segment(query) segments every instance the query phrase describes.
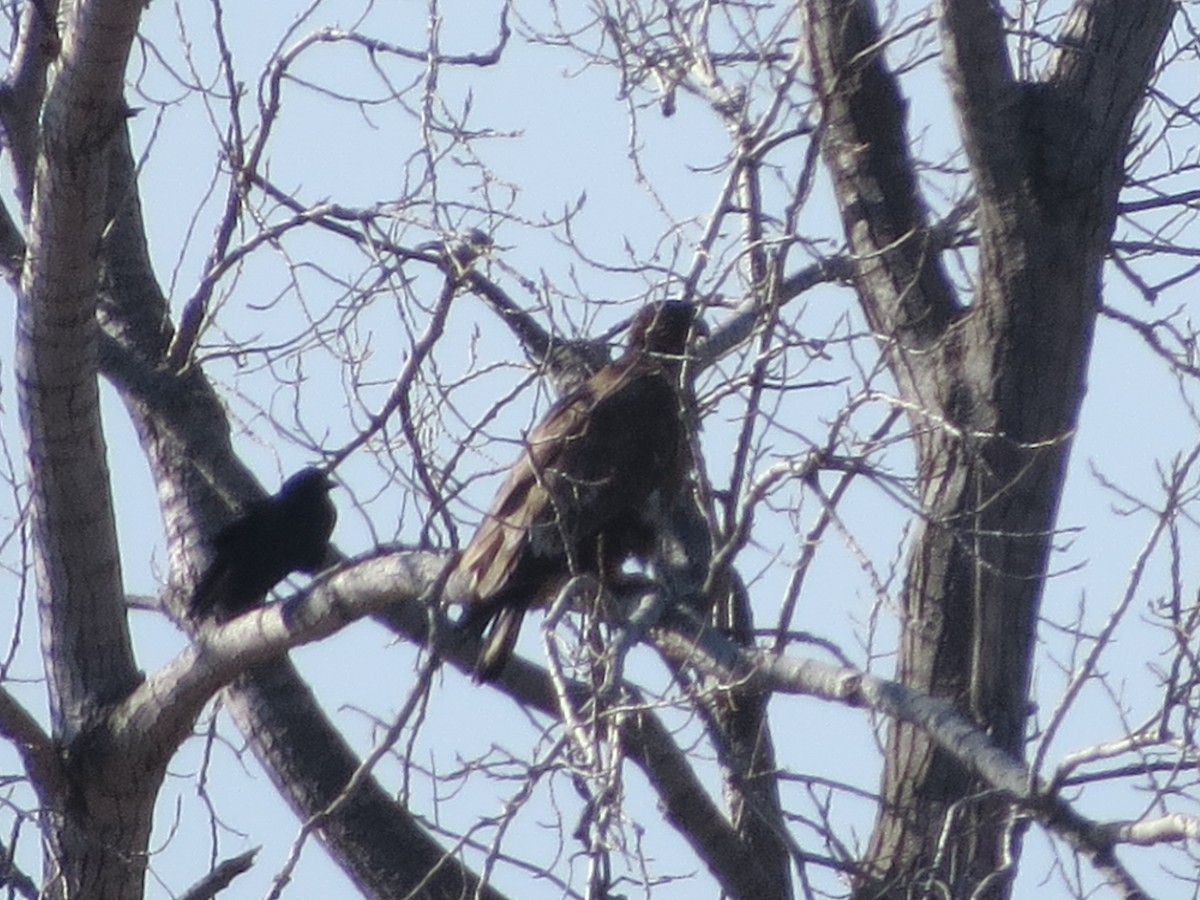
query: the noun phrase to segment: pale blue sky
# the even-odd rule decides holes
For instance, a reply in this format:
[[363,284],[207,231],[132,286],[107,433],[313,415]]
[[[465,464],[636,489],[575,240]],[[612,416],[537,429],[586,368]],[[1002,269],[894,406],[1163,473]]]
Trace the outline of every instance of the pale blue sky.
[[[493,228],[498,262],[526,277],[608,301],[628,301],[655,287],[644,276],[590,268],[538,223],[584,201],[573,234],[589,258],[622,264],[626,241],[645,259],[673,223],[681,223],[681,272],[715,202],[727,143],[721,127],[699,101],[681,93],[674,118],[644,110],[633,133],[612,71],[586,67],[565,51],[529,46],[515,34],[504,63],[495,69],[444,69],[439,94],[453,108],[472,100],[471,126],[496,133],[474,144],[506,221],[482,216],[481,166],[444,166],[438,195],[453,206],[443,225]],[[1066,624],[1083,597],[1088,628],[1096,629],[1120,599],[1126,574],[1153,522],[1147,515],[1116,516],[1090,473],[1092,466],[1130,491],[1155,500],[1155,465],[1194,446],[1196,430],[1169,375],[1127,330],[1101,319],[1060,525],[1065,533],[1042,610],[1047,618]],[[195,287],[226,185],[212,182],[217,139],[203,104],[173,81],[157,55],[135,53],[131,78],[137,78],[144,109],[134,121],[135,152],[148,152],[141,185],[153,256],[176,313]],[[420,143],[413,118],[382,101],[353,107],[291,82],[264,171],[303,202],[365,207],[400,196],[416,169],[406,164]],[[283,241],[299,273],[293,283],[278,253],[256,253],[238,279],[222,281],[219,326],[244,339],[260,334],[267,344],[302,329],[301,309],[335,312],[365,264],[339,240],[299,233]],[[809,579],[797,625],[836,641],[858,663],[874,596],[859,551],[884,575],[897,558],[907,516],[877,488],[862,483],[841,510],[853,547],[832,531]],[[292,655],[352,743],[363,753],[407,698],[415,654],[373,624],[361,623],[328,641]],[[228,896],[263,896],[300,828],[248,753],[245,767],[218,744],[208,789],[221,820],[220,857],[263,844],[257,863]],[[414,761],[444,774],[497,743],[519,755],[538,743],[537,731],[505,700],[449,672],[437,683]],[[874,789],[878,764],[863,714],[790,697],[771,707],[781,765]],[[127,587],[134,594],[158,590],[164,561],[158,514],[144,462],[120,406],[106,389],[106,414]],[[192,739],[173,762],[159,808],[148,897],[181,891],[206,871],[210,826],[193,779],[202,743]],[[244,398],[279,412],[289,396],[271,394],[274,373],[258,372],[252,357],[210,361],[209,378],[244,395],[228,394],[234,413],[249,419],[254,433],[235,437],[235,446],[269,489],[312,456],[267,428]],[[353,457],[339,473],[364,503],[355,510],[341,491],[337,544],[347,554],[363,553],[379,540],[416,539],[409,521],[396,530],[402,498],[385,467]],[[765,627],[772,626],[801,532],[810,526],[818,509],[809,497],[792,523],[785,512],[763,516],[740,566]],[[361,25],[362,32],[417,49],[425,42],[426,5],[327,2],[285,44],[319,27]],[[445,373],[483,364],[514,358],[515,344],[474,297],[462,296],[451,319],[456,335],[436,356]],[[340,373],[316,350],[304,355],[303,421],[335,448],[352,437]],[[263,64],[295,10],[258,4],[226,10],[226,27],[251,99]],[[368,395],[382,400],[409,344],[396,329],[396,303],[384,294],[353,323],[360,346],[371,349],[360,376],[381,381]],[[373,101],[386,98],[386,84],[358,48],[333,43],[316,49],[297,73],[315,84]],[[1163,639],[1143,628],[1128,631],[1103,666],[1138,722],[1153,708],[1153,680],[1146,671]],[[957,140],[933,62],[906,80],[919,155],[939,159]],[[575,800],[559,781],[544,789],[511,830],[505,848],[541,863],[556,856],[547,826],[560,806],[567,831],[575,825]],[[657,860],[659,874],[694,873],[699,865],[661,819],[637,775],[626,782],[629,813],[647,826],[643,852]],[[1098,688],[1082,697],[1048,758],[1123,733],[1109,696]],[[496,3],[441,3],[443,51],[461,52],[491,47]],[[796,302],[798,328],[817,338],[833,328],[861,329],[849,292],[823,288]],[[819,443],[852,385],[805,392],[780,406],[788,427]],[[516,785],[477,784],[439,801],[438,815],[453,828],[496,813]],[[284,898],[349,896],[342,873],[310,842]],[[177,73],[184,73],[176,5],[151,3],[144,20],[147,39]],[[141,665],[152,671],[183,645],[173,627],[140,612],[133,620]],[[209,5],[183,4],[193,63],[202,84],[214,80]],[[736,405],[725,405],[705,422],[705,444],[715,478],[733,440]],[[1046,652],[1038,667],[1039,705],[1054,707],[1063,679],[1049,659],[1067,652],[1060,635],[1045,628]],[[1082,811],[1103,818],[1133,818],[1143,801],[1116,789],[1088,799]],[[819,187],[802,225],[807,238],[837,240],[837,219]],[[520,395],[490,429],[516,437],[541,408],[533,390]],[[558,897],[562,891],[501,865],[496,886],[520,898]],[[866,840],[871,809],[849,798],[834,808],[843,841]],[[512,366],[458,396],[482,409],[525,375]],[[628,313],[629,305],[596,313],[565,300],[555,320],[604,328]],[[17,454],[10,352],[5,350],[0,386],[10,453]],[[704,873],[654,890],[654,898],[712,896],[712,885]],[[27,678],[39,673],[34,624],[27,618],[16,673]],[[397,90],[420,81],[422,66],[388,61],[382,67]],[[833,348],[833,362],[796,372],[799,380],[835,377],[847,366],[846,350]],[[1110,273],[1106,302],[1136,313],[1145,307]],[[1163,853],[1137,849],[1122,858],[1148,879]],[[666,211],[633,176],[630,142]],[[774,454],[803,451],[777,438],[762,445],[764,470]],[[493,261],[492,275],[522,302],[530,296]],[[656,665],[643,652],[632,671],[662,683]],[[472,465],[502,465],[512,452],[501,446]],[[1030,859],[1023,870],[1029,892],[1046,869]],[[538,628],[527,628],[521,648],[540,655]],[[44,703],[35,684],[18,692],[41,714]],[[395,788],[400,767],[386,759],[378,771]],[[495,477],[474,486],[473,503],[486,502]],[[1188,299],[1179,291],[1160,300],[1159,315]],[[810,831],[795,830],[801,847],[823,852]],[[856,361],[871,365],[869,339],[855,343]],[[877,639],[888,648],[895,626],[885,615]],[[879,419],[881,404],[857,422],[863,432]],[[835,890],[838,879],[814,871],[815,882]],[[696,728],[680,720],[682,744],[695,738]],[[222,720],[222,734],[239,747],[241,738]],[[12,334],[8,303],[0,310],[5,334]],[[413,796],[425,799],[429,784],[417,779]],[[0,771],[10,766],[11,752],[0,747]],[[11,814],[0,808],[0,834],[8,829]],[[414,245],[420,232],[412,227],[399,238]],[[252,100],[245,111],[247,128],[257,120]],[[1161,557],[1149,579],[1165,580]],[[1034,838],[1030,854],[1044,854],[1041,838]],[[885,585],[893,599],[900,586],[897,577]],[[1141,617],[1151,590],[1130,615]],[[658,262],[671,266],[669,242]]]

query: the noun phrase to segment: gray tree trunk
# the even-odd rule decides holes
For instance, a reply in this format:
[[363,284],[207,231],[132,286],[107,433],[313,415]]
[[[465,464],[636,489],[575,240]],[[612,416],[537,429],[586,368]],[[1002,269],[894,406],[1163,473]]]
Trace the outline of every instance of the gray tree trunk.
[[[39,735],[33,722],[26,754],[45,814],[47,897],[132,900],[143,896],[153,810],[167,762],[189,730],[197,708],[164,710],[158,698],[129,696],[140,682],[130,645],[98,398],[98,372],[102,366],[128,404],[161,488],[175,583],[188,584],[201,523],[210,526],[226,502],[212,490],[216,483],[226,496],[261,491],[233,457],[223,409],[198,369],[172,374],[159,366],[171,338],[168,311],[149,266],[125,124],[124,69],[143,3],[103,0],[66,9],[58,48],[53,4],[29,4],[21,48],[10,73],[3,122],[29,216],[27,249],[14,240],[8,256],[24,254],[18,316],[19,397],[33,491],[39,601],[52,711],[53,735]],[[370,780],[320,834],[365,895],[434,897],[474,895],[476,880]],[[319,813],[339,792],[358,765],[294,674],[232,689],[244,724],[281,789],[305,818]],[[307,742],[296,740],[297,716],[304,717]]]
[[[898,678],[915,689],[954,700],[1010,752],[1023,750],[1038,607],[1100,299],[1100,278],[1111,235],[1131,129],[1173,13],[1173,3],[1080,2],[1065,24],[1045,81],[1033,86],[1015,81],[998,8],[984,0],[948,0],[943,5],[944,54],[975,187],[980,261],[973,298],[957,298],[939,263],[941,235],[929,225],[908,154],[903,101],[882,59],[873,3],[807,0],[809,44],[824,112],[823,154],[833,175],[847,237],[859,262],[855,281],[862,306],[884,349],[916,436],[922,524],[915,537],[905,583]],[[1005,801],[983,795],[984,787],[910,725],[893,724],[888,732],[881,808],[857,892],[860,897],[910,897],[927,889],[948,896],[1006,896],[1015,838]]]
[[15,142],[38,160],[23,182],[28,205],[29,238],[20,279],[17,339],[18,390],[32,494],[39,606],[56,760],[43,768],[37,785],[48,821],[45,861],[47,897],[141,898],[152,806],[165,761],[150,748],[135,754],[107,729],[103,713],[138,683],[126,621],[104,440],[99,413],[96,306],[109,139],[123,127],[122,89],[126,59],[142,7],[138,0],[102,0],[65,9],[63,35],[42,105],[40,90],[50,58],[26,59],[24,100],[40,105],[41,132]]

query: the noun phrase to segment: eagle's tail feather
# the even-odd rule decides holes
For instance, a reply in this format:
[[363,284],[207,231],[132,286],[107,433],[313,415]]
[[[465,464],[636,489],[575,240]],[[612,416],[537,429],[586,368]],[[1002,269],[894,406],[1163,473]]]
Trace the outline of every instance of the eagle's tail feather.
[[483,646],[477,659],[473,677],[477,683],[487,683],[496,679],[512,656],[525,611],[521,606],[506,605],[499,610],[484,640]]

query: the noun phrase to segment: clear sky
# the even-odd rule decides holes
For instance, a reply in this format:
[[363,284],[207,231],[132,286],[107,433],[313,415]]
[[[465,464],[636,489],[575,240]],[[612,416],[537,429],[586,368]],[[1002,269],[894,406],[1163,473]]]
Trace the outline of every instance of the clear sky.
[[[532,309],[538,299],[515,276],[522,275],[551,299],[544,320],[567,333],[598,333],[630,313],[641,298],[669,295],[708,222],[726,172],[727,134],[701,100],[680,91],[676,115],[666,118],[651,104],[632,121],[615,74],[567,50],[527,43],[528,22],[514,21],[515,33],[500,67],[442,69],[438,99],[481,136],[467,147],[438,135],[438,224],[447,232],[482,226],[497,241],[488,272]],[[298,434],[331,451],[382,401],[424,320],[390,285],[376,295],[364,257],[341,240],[304,229],[250,256],[238,274],[220,281],[218,319],[199,355],[245,429],[234,444],[268,489],[315,456]],[[1094,472],[1152,503],[1161,495],[1155,467],[1196,443],[1190,386],[1181,389],[1127,329],[1101,319],[1060,527],[1063,531],[1043,609],[1046,619],[1067,628],[1082,610],[1082,628],[1095,631],[1119,603],[1131,565],[1154,523],[1146,513],[1116,514],[1127,503],[1099,486]],[[176,313],[197,286],[224,198],[225,172],[214,175],[228,110],[191,86],[220,87],[209,4],[150,4],[131,66],[134,152],[146,154],[140,181],[153,258]],[[366,208],[398,201],[424,173],[418,115],[424,66],[331,40],[307,49],[283,89],[284,102],[262,169],[298,201]],[[215,829],[221,859],[262,844],[257,864],[229,896],[263,896],[287,857],[300,827],[220,713],[205,797],[196,791],[203,741],[191,739],[175,759],[158,808],[148,897],[170,897],[205,873]],[[828,535],[805,591],[797,626],[834,641],[857,663],[888,675],[907,512],[884,489],[863,483],[841,509],[845,530]],[[866,382],[870,344],[847,291],[823,288],[795,302],[795,326],[807,337],[841,336],[824,360],[797,356],[791,368],[797,381],[852,379],[791,395],[777,407],[785,428],[759,440],[759,469],[826,439],[832,417]],[[413,681],[414,652],[371,623],[292,654],[354,746],[365,754],[405,700]],[[426,4],[326,1],[286,38],[299,8],[291,4],[227,5],[226,30],[246,93],[243,126],[253,133],[260,71],[271,54],[322,28],[350,29],[419,51],[429,38]],[[444,775],[485,754],[545,752],[549,740],[514,705],[452,672],[439,679],[414,746],[413,765]],[[781,766],[875,789],[878,762],[868,721],[861,713],[790,697],[771,706]],[[126,581],[130,593],[156,594],[166,565],[159,516],[144,460],[118,400],[106,389],[106,416]],[[1155,682],[1148,669],[1164,639],[1146,627],[1131,627],[1103,663],[1120,700],[1099,685],[1083,694],[1047,759],[1124,734],[1118,708],[1138,723],[1153,710]],[[475,297],[462,296],[451,318],[452,336],[435,355],[439,374],[450,380],[487,370],[455,395],[459,410],[476,416],[528,375],[514,342]],[[404,491],[412,473],[390,468],[395,456],[362,454],[343,466],[337,545],[352,556],[380,542],[419,538]],[[802,535],[820,508],[797,492],[778,495],[739,562],[765,626],[772,626]],[[582,888],[582,865],[552,832],[559,815],[568,834],[579,811],[564,782],[550,780],[515,823],[505,848],[540,864],[563,854],[555,873]],[[638,774],[626,782],[628,812],[646,827],[643,850],[661,874],[696,875],[653,890],[654,898],[712,896],[712,883],[659,816]],[[924,159],[942,159],[958,142],[935,62],[906,76],[915,146]],[[444,53],[483,52],[496,42],[496,2],[438,3]],[[452,829],[496,813],[519,785],[473,782],[438,799],[436,815]],[[820,179],[801,221],[806,246],[791,251],[795,269],[837,246],[839,223]],[[346,881],[319,848],[310,842],[283,897],[348,896]],[[175,628],[149,613],[133,614],[140,665],[151,672],[184,645]],[[1039,708],[1052,709],[1062,691],[1070,644],[1049,626],[1037,675]],[[470,505],[485,503],[512,448],[494,445],[469,454],[469,471],[485,472],[456,511],[469,535]],[[736,434],[738,404],[727,400],[705,422],[705,449],[718,484]],[[344,332],[344,347],[297,347],[273,368],[254,349],[299,335],[313,321]],[[517,394],[488,432],[515,438],[545,408],[546,392],[530,389]],[[435,236],[428,208],[395,208],[394,238],[410,246]],[[562,888],[501,865],[496,886],[521,898],[561,897]],[[9,678],[40,678],[36,629],[28,608]],[[1101,818],[1134,818],[1144,803],[1127,792],[1096,793],[1082,811]],[[832,809],[845,841],[866,840],[871,808],[843,798]],[[18,456],[9,344],[0,371],[7,453]],[[1104,302],[1144,315],[1144,304],[1110,271]],[[715,274],[737,266],[730,257],[714,261],[704,282],[735,302],[737,280]],[[630,672],[661,686],[662,669],[643,651]],[[411,781],[413,808],[434,815],[423,773]],[[737,356],[701,384],[703,392],[746,365]],[[466,424],[448,416],[440,447],[447,453]],[[781,158],[776,200],[803,160]],[[886,408],[868,403],[854,425],[867,432]],[[389,756],[378,771],[398,791],[402,767]],[[1138,850],[1136,871],[1147,878],[1161,854]],[[542,654],[538,628],[526,628],[521,650]],[[13,689],[42,714],[38,684]],[[565,245],[566,228],[546,225],[569,213],[577,252]],[[1150,586],[1128,614],[1135,625],[1156,590]],[[432,303],[438,284],[417,279],[412,290]],[[697,727],[677,715],[681,743],[696,739]],[[912,464],[901,449],[886,459],[899,475]],[[810,830],[795,829],[800,846],[822,853]],[[761,18],[786,28],[786,3]],[[36,870],[36,846],[26,840],[23,866]],[[1030,891],[1047,866],[1026,864]],[[4,334],[11,334],[11,303],[0,305]],[[1186,299],[1177,292],[1159,301],[1165,313]],[[1148,580],[1166,584],[1161,553]],[[0,806],[0,834],[9,833],[13,814]],[[228,339],[245,342],[242,354],[221,353]],[[0,772],[15,764],[10,750],[0,747]],[[338,352],[359,360],[353,372],[338,365]],[[16,574],[5,571],[6,594],[18,592]],[[837,879],[816,872],[815,881],[836,891]],[[280,377],[297,379],[298,391],[277,388]],[[214,829],[204,808],[210,801],[221,824]]]

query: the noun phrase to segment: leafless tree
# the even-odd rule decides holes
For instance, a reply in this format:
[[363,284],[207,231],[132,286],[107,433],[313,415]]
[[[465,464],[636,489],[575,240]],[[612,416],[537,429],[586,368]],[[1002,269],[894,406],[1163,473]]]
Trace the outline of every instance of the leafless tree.
[[[1004,897],[1048,877],[1061,895],[1196,896],[1199,583],[1189,569],[1200,500],[1197,334],[1185,306],[1196,283],[1200,64],[1194,10],[1170,0],[911,4],[847,0],[447,4],[314,1],[302,10],[113,0],[38,0],[5,7],[10,39],[0,113],[13,189],[0,217],[0,259],[15,299],[14,391],[25,459],[5,437],[5,568],[13,635],[0,663],[0,734],[19,774],[4,781],[0,881],[14,897],[142,898],[151,876],[173,896],[210,897],[270,864],[268,896],[284,896],[312,837],[365,897],[669,896],[674,889],[736,897]],[[664,514],[651,576],[611,585],[571,580],[495,685],[469,685],[475,651],[439,602],[443,576],[528,428],[548,403],[609,359],[622,325],[645,302],[670,296],[700,303],[712,330],[686,363],[695,470]],[[224,624],[189,622],[186,602],[211,554],[207,539],[290,470],[320,459],[340,481],[342,562],[299,592]],[[411,663],[407,676],[347,701],[370,723],[367,750],[288,654],[368,617],[382,627],[379,653]],[[238,762],[242,741],[299,818],[285,860],[222,852],[227,815],[206,792]],[[189,808],[213,833],[190,872],[156,866],[158,847],[178,840],[163,800],[169,765],[201,747]],[[1118,461],[1072,459],[1094,407],[1144,439]],[[147,464],[163,527],[117,517],[138,454]],[[161,667],[141,662],[139,627],[175,627],[182,650]],[[463,737],[462,721],[510,712],[503,734]],[[151,569],[166,552],[153,592],[129,587]],[[612,147],[579,147],[577,131],[610,136]],[[111,436],[115,416],[132,423],[132,439]],[[1096,387],[1156,384],[1146,395]],[[1148,441],[1166,417],[1166,450]]]

